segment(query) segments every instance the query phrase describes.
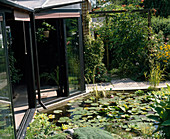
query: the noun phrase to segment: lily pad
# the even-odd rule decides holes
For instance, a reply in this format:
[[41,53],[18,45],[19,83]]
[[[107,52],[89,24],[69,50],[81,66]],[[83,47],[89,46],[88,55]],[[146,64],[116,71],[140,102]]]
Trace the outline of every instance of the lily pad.
[[75,115],[74,114],[73,119],[77,120],[81,118],[83,116],[81,115]]
[[132,130],[130,128],[126,128],[126,129],[124,130],[128,132]]
[[87,100],[83,102],[89,104],[92,103],[94,102],[90,100]]
[[93,107],[100,105],[97,103],[91,103],[91,106],[95,106]]
[[88,119],[93,118],[93,116],[87,116]]
[[70,103],[67,103],[67,106],[72,106],[74,104]]
[[144,107],[139,108],[142,110],[146,110],[146,108]]
[[71,119],[68,117],[59,117],[61,118],[57,121],[60,123],[62,123],[69,122]]
[[95,107],[88,107],[88,110],[97,110],[99,108]]
[[74,112],[76,110],[74,109],[71,109],[67,110],[67,112]]
[[54,110],[53,113],[58,114],[62,113],[62,110]]
[[140,114],[145,115],[147,114],[147,112],[143,112]]

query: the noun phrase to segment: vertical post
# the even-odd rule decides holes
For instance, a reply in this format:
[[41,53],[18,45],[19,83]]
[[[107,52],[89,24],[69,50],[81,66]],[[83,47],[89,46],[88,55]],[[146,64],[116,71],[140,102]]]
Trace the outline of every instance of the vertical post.
[[151,10],[149,8],[148,15],[148,26],[149,30],[148,35],[148,40],[151,38],[149,38],[151,35],[150,31],[151,23]]
[[85,86],[84,71],[84,60],[83,45],[83,39],[82,24],[82,19],[81,15],[78,19],[78,24],[79,38],[79,51],[80,65],[80,90],[83,91],[85,90]]
[[46,109],[45,105],[42,103],[41,99],[40,84],[39,69],[38,56],[37,45],[35,31],[36,31],[35,26],[35,20],[34,13],[31,13],[30,16],[31,29],[32,33],[31,31],[32,38],[31,36],[32,40],[32,41],[34,56],[35,69],[36,77],[36,82],[38,94],[38,101],[41,106],[45,109]]
[[108,44],[108,40],[106,40],[106,49],[107,61],[107,69],[109,69],[109,51]]
[[151,27],[151,10],[149,10],[148,13],[148,27]]
[[26,32],[23,34],[28,35],[23,38],[25,38],[24,41],[25,43],[23,44],[26,44],[26,48],[27,50],[25,54],[27,64],[26,64],[27,80],[27,84],[28,98],[28,102],[30,110],[32,108],[36,108],[36,100],[35,85],[35,81],[34,68],[33,55],[32,44],[32,40],[30,34],[31,36],[31,28],[30,23],[26,24],[27,25],[25,28],[25,24],[23,20],[23,32]]
[[62,78],[64,81],[64,85],[63,83],[64,87],[64,94],[61,95],[64,96],[69,96],[69,88],[68,73],[68,64],[67,55],[66,40],[66,36],[67,38],[66,33],[66,26],[65,19],[63,19],[61,23],[62,28],[63,27],[62,29],[64,30],[61,30],[61,36],[63,37],[61,41],[62,41],[62,45],[59,47],[62,47],[62,53],[63,51],[62,55],[63,54],[62,58],[63,56],[63,67],[62,65],[63,71],[63,78]]
[[[107,69],[109,69],[109,53],[108,42],[109,42],[106,37],[105,43],[106,45],[106,59],[107,63],[106,61],[107,65]],[[106,14],[106,24],[108,27],[108,16]],[[107,37],[109,36],[105,36]]]
[[60,30],[60,20],[62,19],[57,19],[55,20],[56,26],[55,24],[56,32],[56,41],[55,39],[57,50],[58,60],[59,64],[58,62],[59,66],[59,83],[57,93],[57,97],[61,96],[63,92],[63,79],[62,81],[63,77],[63,73],[61,72],[63,72],[62,67],[63,64],[62,63],[63,58],[62,57],[62,48],[60,47],[61,45],[60,46],[61,42],[61,38],[59,37],[61,37],[60,32],[61,28]]

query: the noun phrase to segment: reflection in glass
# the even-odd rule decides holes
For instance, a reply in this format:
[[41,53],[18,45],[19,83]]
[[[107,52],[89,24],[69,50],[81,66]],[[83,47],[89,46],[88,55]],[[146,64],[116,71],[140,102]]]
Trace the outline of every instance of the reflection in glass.
[[77,18],[74,18],[70,19],[66,19],[66,39],[67,45],[66,43],[67,51],[68,67],[68,72],[69,88],[69,92],[72,92],[80,89],[80,69],[79,52],[79,39],[78,24],[78,20]]
[[11,102],[11,97],[10,93],[9,86],[7,79],[7,70],[5,54],[5,49],[3,43],[2,23],[2,16],[0,15],[0,48],[0,139],[8,138],[10,139],[14,138],[14,126],[12,113]]

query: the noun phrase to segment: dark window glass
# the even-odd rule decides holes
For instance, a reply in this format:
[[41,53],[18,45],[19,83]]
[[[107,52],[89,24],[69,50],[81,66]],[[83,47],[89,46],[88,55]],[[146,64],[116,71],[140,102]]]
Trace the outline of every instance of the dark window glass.
[[8,82],[7,66],[6,61],[6,51],[3,40],[2,23],[2,15],[0,15],[0,138],[5,139],[3,138],[7,138],[11,139],[14,138],[14,124],[13,119],[12,106],[11,99],[10,88]]

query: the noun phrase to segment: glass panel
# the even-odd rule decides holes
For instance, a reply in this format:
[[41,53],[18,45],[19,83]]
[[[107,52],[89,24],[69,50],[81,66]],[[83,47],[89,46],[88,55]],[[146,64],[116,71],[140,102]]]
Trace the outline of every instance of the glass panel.
[[[23,118],[25,114],[29,107],[28,104],[28,97],[27,80],[28,82],[27,73],[28,75],[27,69],[28,65],[27,58],[26,52],[27,53],[26,45],[30,46],[29,45],[26,40],[23,39],[26,38],[29,40],[29,33],[28,35],[29,26],[28,28],[29,22],[15,21],[11,20],[7,20],[6,23],[6,36],[8,52],[9,66],[10,78],[10,82],[12,87],[13,101],[14,111],[15,121],[15,125],[16,129],[18,129]],[[7,17],[6,17],[7,19],[9,18]]]
[[4,44],[3,40],[2,25],[2,17],[0,14],[0,139],[9,138],[14,138],[14,126],[12,110],[11,101],[10,87],[9,86],[8,81],[7,77],[8,78],[6,61],[5,52],[6,52],[3,44]]
[[[40,78],[41,92],[41,96],[43,103],[55,100],[58,96],[57,95],[59,88],[59,71],[60,59],[59,61],[60,49],[59,47],[60,43],[60,37],[59,30],[58,32],[60,26],[59,19],[48,19],[44,20],[36,20],[37,33],[37,39],[38,57]],[[48,30],[45,29],[49,28],[48,29]]]
[[79,51],[79,40],[78,23],[78,18],[73,18],[69,19],[66,19],[66,40],[67,44],[66,45],[67,51],[68,67],[68,72],[69,88],[69,92],[71,92],[76,91],[80,89],[80,68]]

